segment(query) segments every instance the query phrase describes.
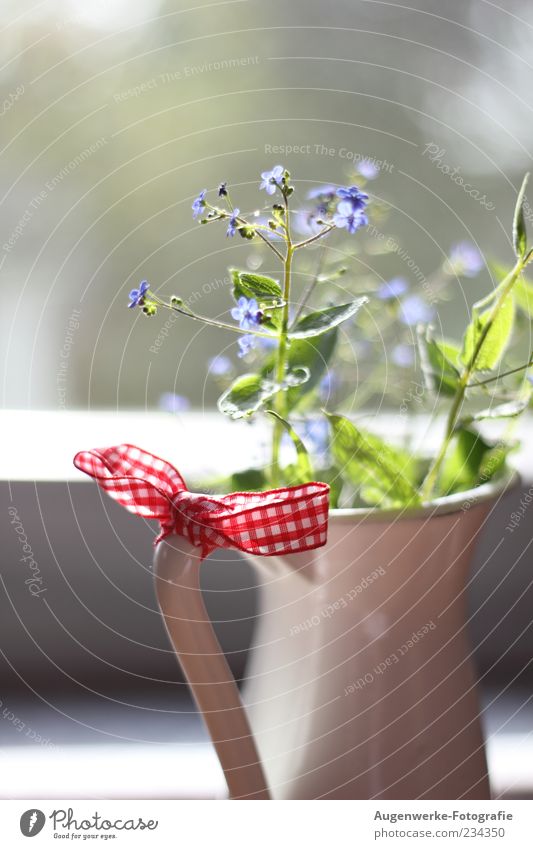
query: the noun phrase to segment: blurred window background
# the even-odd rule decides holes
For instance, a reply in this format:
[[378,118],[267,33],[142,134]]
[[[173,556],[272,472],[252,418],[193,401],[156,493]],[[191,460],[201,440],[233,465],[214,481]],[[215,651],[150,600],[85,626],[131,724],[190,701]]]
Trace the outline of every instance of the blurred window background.
[[[227,239],[221,226],[207,232],[191,218],[191,204],[198,191],[228,181],[242,208],[251,211],[268,199],[257,192],[259,172],[280,162],[290,169],[301,197],[315,183],[344,184],[358,178],[357,164],[369,157],[379,168],[370,193],[389,208],[385,232],[397,239],[399,248],[384,256],[375,232],[359,233],[353,251],[362,254],[343,286],[402,275],[415,290],[449,257],[452,244],[467,240],[483,254],[509,261],[509,219],[520,177],[530,164],[531,64],[532,5],[521,0],[505,3],[417,0],[412,6],[375,0],[291,3],[233,0],[205,3],[147,0],[138,3],[71,0],[4,1],[0,7],[2,209],[0,255],[3,298],[0,325],[4,407],[51,409],[156,407],[163,392],[179,392],[196,408],[215,403],[217,383],[206,376],[206,364],[216,353],[236,357],[236,337],[183,321],[164,331],[166,315],[151,321],[125,311],[128,292],[145,277],[159,294],[189,297],[203,313],[220,317],[230,308],[227,269],[231,264],[274,272],[270,258],[243,239]],[[451,302],[439,305],[438,321],[449,335],[464,326],[469,306],[491,282],[487,270],[472,281],[457,281]]]

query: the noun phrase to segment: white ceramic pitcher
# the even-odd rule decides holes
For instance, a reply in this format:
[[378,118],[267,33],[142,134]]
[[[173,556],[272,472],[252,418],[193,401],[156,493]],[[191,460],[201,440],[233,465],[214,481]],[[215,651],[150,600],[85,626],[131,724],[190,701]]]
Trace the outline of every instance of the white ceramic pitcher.
[[477,537],[490,511],[512,479],[435,501],[431,506],[412,512],[359,510],[334,510],[330,512],[328,544],[314,551],[280,557],[250,557],[260,584],[259,610],[244,691],[240,695],[205,610],[199,585],[200,553],[181,537],[171,536],[157,546],[155,558],[156,593],[169,635],[210,734],[226,777],[231,798],[280,799],[488,799],[490,795],[472,656],[467,630],[467,597],[468,571]]

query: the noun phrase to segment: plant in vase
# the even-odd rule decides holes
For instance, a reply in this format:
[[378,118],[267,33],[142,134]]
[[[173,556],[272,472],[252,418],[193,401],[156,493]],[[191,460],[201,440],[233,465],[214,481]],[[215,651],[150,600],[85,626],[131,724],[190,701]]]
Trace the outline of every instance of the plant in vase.
[[[166,301],[144,281],[130,293],[130,307],[140,307],[146,316],[154,316],[160,308],[238,334],[239,357],[255,367],[233,380],[219,398],[218,409],[230,418],[249,420],[264,414],[272,420],[271,461],[262,469],[241,470],[221,486],[261,489],[319,479],[331,484],[330,506],[415,507],[488,480],[503,471],[512,440],[491,441],[478,427],[484,419],[514,419],[529,405],[531,386],[528,376],[531,357],[519,363],[512,345],[516,311],[532,314],[533,297],[522,273],[533,255],[527,244],[523,208],[525,180],[518,200],[513,227],[516,261],[508,272],[493,266],[501,282],[484,298],[475,304],[461,343],[437,337],[431,324],[436,297],[444,297],[455,275],[474,276],[483,264],[477,249],[467,243],[456,245],[443,271],[424,283],[432,298],[408,291],[408,282],[400,276],[364,292],[346,282],[346,264],[328,262],[327,247],[320,251],[316,267],[302,292],[294,293],[294,268],[303,251],[331,239],[335,232],[355,238],[368,226],[368,193],[359,187],[320,186],[307,193],[314,205],[291,212],[294,191],[288,171],[279,165],[263,173],[260,188],[274,199],[265,220],[258,222],[233,205],[227,183],[221,183],[215,204],[204,189],[193,202],[193,215],[204,225],[223,222],[228,236],[260,241],[274,256],[281,269],[277,278],[230,268],[234,304],[229,313],[235,324],[196,314],[181,297],[173,295]],[[340,375],[355,371],[356,362],[343,354],[339,330],[363,318],[367,311],[381,345],[385,337],[398,340],[398,326],[416,330],[418,358],[407,337],[393,346],[392,361],[405,373],[419,359],[427,407],[438,399],[440,412],[448,405],[445,435],[437,452],[431,460],[367,430],[347,416],[328,409],[330,396],[342,399],[353,411],[354,385]],[[341,278],[344,292],[356,289],[358,294],[339,304],[331,304],[332,287]],[[281,449],[284,432],[296,448],[296,461],[283,465]],[[213,370],[220,378],[232,367],[227,357],[213,361]],[[364,389],[370,384],[370,400],[378,390],[380,373],[364,376]],[[317,293],[322,303],[309,306]],[[500,366],[505,356],[509,367]]]
[[[352,247],[331,248],[334,237],[382,245],[381,231],[368,219],[384,220],[384,209],[360,186],[320,186],[308,193],[306,203],[293,210],[295,192],[288,170],[277,166],[263,173],[260,188],[273,200],[264,219],[243,212],[233,204],[227,184],[222,182],[215,200],[204,189],[193,202],[193,214],[205,227],[222,223],[229,238],[240,237],[259,244],[279,263],[279,276],[231,269],[233,302],[227,322],[196,313],[181,296],[164,297],[144,280],[130,295],[130,306],[154,317],[160,308],[238,335],[239,356],[249,369],[235,378],[233,363],[224,355],[211,360],[210,371],[220,383],[232,375],[219,400],[219,411],[233,419],[267,417],[271,427],[270,456],[263,468],[239,470],[220,486],[231,493],[221,497],[188,492],[179,473],[169,464],[130,445],[79,454],[75,462],[129,510],[161,522],[155,557],[156,592],[168,633],[205,719],[234,798],[488,798],[489,788],[471,651],[466,633],[466,579],[477,535],[494,504],[514,479],[507,465],[514,423],[529,403],[531,354],[523,355],[520,329],[528,329],[533,307],[533,288],[522,274],[533,256],[526,237],[523,181],[513,220],[514,261],[510,269],[492,266],[500,282],[475,306],[461,343],[434,334],[434,295],[448,297],[454,278],[475,276],[482,264],[479,253],[469,244],[459,244],[418,294],[402,276],[380,281],[351,278],[345,261]],[[262,586],[245,690],[241,694],[233,680],[202,601],[199,573],[202,557],[223,544],[246,552]],[[429,403],[445,418],[442,439],[432,456],[368,429],[353,415],[356,361],[349,353],[362,354],[361,330],[365,330],[368,359],[363,365],[365,403],[379,395],[384,356],[376,356],[375,338],[392,344],[392,360],[400,375],[420,367],[425,387],[413,404]],[[482,430],[485,420],[502,419],[506,430],[495,439]],[[395,396],[408,409],[406,382],[401,378]],[[293,283],[299,264],[308,278],[303,288]],[[293,461],[288,463],[283,440],[293,444]],[[340,280],[345,296],[332,304]],[[330,508],[328,540],[325,533],[328,495]]]

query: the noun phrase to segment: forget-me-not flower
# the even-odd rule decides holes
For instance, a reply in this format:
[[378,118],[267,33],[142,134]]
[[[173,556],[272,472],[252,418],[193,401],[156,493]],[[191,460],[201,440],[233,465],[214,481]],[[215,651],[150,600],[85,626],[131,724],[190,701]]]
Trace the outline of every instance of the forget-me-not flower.
[[218,377],[228,374],[232,368],[231,360],[227,356],[221,355],[217,355],[208,361],[208,367],[211,374]]
[[462,241],[452,246],[450,251],[449,264],[453,274],[466,277],[474,277],[484,268],[484,261],[479,251],[474,244],[467,241]]
[[431,321],[435,315],[435,309],[431,306],[418,295],[414,294],[404,299],[401,303],[399,316],[401,321],[408,326],[413,326],[419,323],[426,323]]
[[349,187],[342,187],[337,190],[337,196],[343,201],[349,202],[351,204],[354,211],[362,210],[366,207],[369,197],[366,193],[362,191],[356,186]]
[[240,213],[240,208],[235,208],[232,213],[229,222],[226,235],[233,237],[237,229],[241,225],[239,225],[237,220]]
[[372,161],[367,159],[368,160],[362,160],[357,166],[357,171],[366,179],[371,180],[376,178],[379,173],[379,169]]
[[246,356],[249,352],[255,348],[256,340],[254,336],[250,335],[246,335],[239,338],[238,343],[240,349],[238,353],[239,358]]
[[238,322],[240,327],[245,330],[250,330],[260,325],[263,315],[262,311],[258,307],[256,299],[251,299],[241,296],[237,302],[237,306],[231,310],[231,316]]
[[159,408],[165,412],[176,413],[186,412],[190,407],[190,401],[185,397],[172,392],[165,392],[160,396],[159,403]]
[[402,368],[408,368],[414,364],[414,353],[413,346],[411,345],[400,343],[393,348],[392,353],[392,361],[398,366]]
[[350,201],[346,200],[340,202],[337,207],[337,211],[333,217],[333,221],[338,228],[346,228],[350,234],[354,234],[359,228],[368,224],[368,219],[365,213],[360,209],[355,209]]
[[277,165],[270,171],[261,172],[262,181],[259,188],[262,189],[264,188],[268,195],[273,195],[275,192],[277,187],[280,183],[284,170],[284,166]]
[[133,308],[139,306],[143,307],[146,293],[149,288],[149,283],[145,280],[143,280],[140,285],[139,289],[134,289],[130,291],[129,296],[130,299],[129,308]]
[[200,193],[195,199],[192,205],[193,214],[193,218],[196,218],[200,214],[202,210],[205,206],[205,198],[207,193],[207,189],[203,189]]
[[404,294],[408,288],[408,283],[403,277],[397,277],[381,284],[376,292],[377,296],[380,300],[387,300],[396,298]]

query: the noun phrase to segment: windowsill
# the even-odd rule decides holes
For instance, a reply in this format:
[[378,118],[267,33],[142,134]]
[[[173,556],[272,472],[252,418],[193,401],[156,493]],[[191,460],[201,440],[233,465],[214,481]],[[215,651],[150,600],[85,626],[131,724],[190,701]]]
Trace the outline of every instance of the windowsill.
[[[0,798],[38,799],[43,798],[84,798],[222,799],[227,797],[227,789],[221,767],[198,714],[187,711],[179,715],[179,741],[130,742],[146,732],[146,724],[136,725],[130,710],[123,709],[118,727],[122,737],[128,736],[130,741],[79,742],[84,730],[73,731],[71,741],[50,747],[30,743],[2,746],[2,770],[0,778]],[[533,777],[530,766],[533,759],[533,733],[531,729],[531,697],[520,691],[501,695],[490,689],[486,694],[483,716],[487,739],[487,755],[493,798],[533,798]],[[44,707],[37,710],[31,718],[32,723],[44,731],[47,712]],[[19,736],[13,726],[10,743]],[[57,726],[52,725],[50,729],[51,736]],[[98,713],[93,720],[99,722]],[[66,728],[71,727],[65,718]]]
[[[87,480],[86,476],[74,468],[71,460],[79,450],[123,443],[135,444],[177,465],[185,477],[219,476],[254,464],[261,465],[265,461],[268,429],[266,423],[233,422],[215,411],[193,411],[177,415],[143,410],[121,411],[54,411],[0,410],[0,427],[4,445],[10,449],[3,452],[0,462],[0,480],[63,481]],[[370,427],[385,434],[393,433],[399,439],[409,434],[417,444],[431,449],[439,436],[440,426],[425,416],[414,416],[408,419],[404,416],[384,413],[374,417],[363,417]],[[530,437],[533,426],[533,415],[521,419],[516,433],[523,442],[523,448],[513,456],[513,462],[526,480],[533,480],[533,453],[526,450],[526,436]]]

